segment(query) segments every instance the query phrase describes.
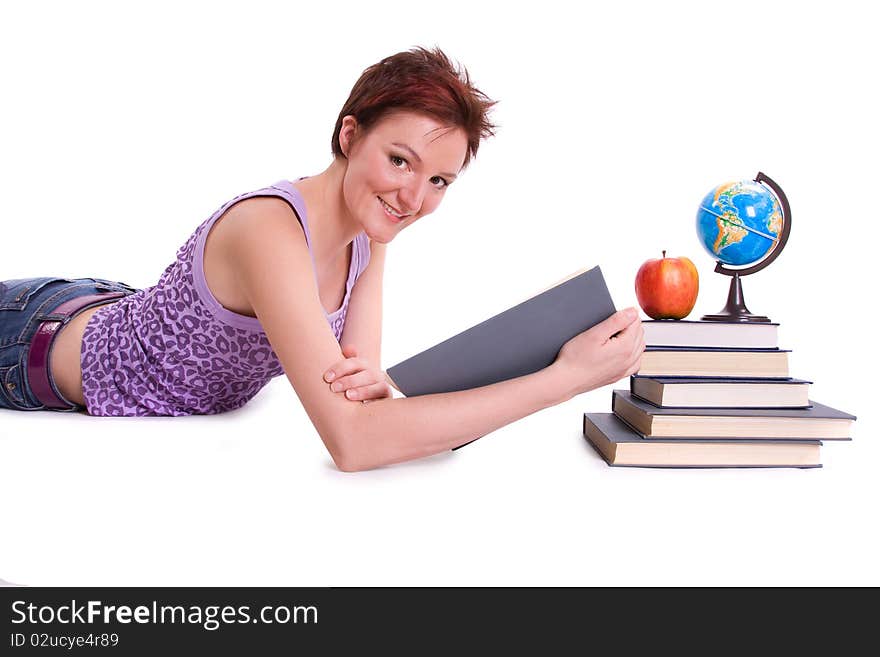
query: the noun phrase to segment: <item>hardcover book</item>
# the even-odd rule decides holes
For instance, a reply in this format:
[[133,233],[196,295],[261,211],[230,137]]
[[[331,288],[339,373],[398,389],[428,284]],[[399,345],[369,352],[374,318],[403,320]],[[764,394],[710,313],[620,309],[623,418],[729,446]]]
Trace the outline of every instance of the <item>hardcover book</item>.
[[599,266],[570,277],[531,298],[389,368],[386,372],[403,395],[412,396],[457,391],[484,386],[536,372],[552,364],[565,342],[611,316],[616,311]]
[[789,378],[788,350],[772,349],[717,348],[701,347],[666,347],[646,346],[637,375],[643,376],[727,377],[748,378]]
[[731,378],[703,377],[657,377],[631,376],[630,381],[630,391],[633,395],[658,407],[677,408],[716,408],[720,407],[743,408],[806,408],[810,406],[808,389],[811,382],[799,379]]
[[583,434],[610,466],[690,468],[698,467],[711,468],[740,467],[788,467],[809,468],[820,467],[820,441],[785,441],[747,440],[663,439],[645,440],[612,413],[584,413]]
[[813,401],[808,409],[748,409],[726,408],[690,409],[660,408],[633,396],[628,390],[613,390],[612,411],[644,437],[650,439],[658,437],[787,439],[850,440],[850,429],[855,416]]
[[681,320],[643,320],[646,341],[646,345],[659,346],[724,347],[733,348],[777,348],[778,323],[736,322]]

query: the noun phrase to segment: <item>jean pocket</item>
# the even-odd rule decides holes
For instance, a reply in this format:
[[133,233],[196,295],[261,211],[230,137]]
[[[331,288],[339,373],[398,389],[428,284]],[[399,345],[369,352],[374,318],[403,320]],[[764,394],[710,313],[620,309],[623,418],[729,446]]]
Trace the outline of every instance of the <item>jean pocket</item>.
[[41,290],[51,283],[56,282],[73,282],[72,279],[52,277],[43,277],[39,278],[19,279],[4,281],[2,295],[0,295],[0,310],[17,310],[21,311],[25,310],[30,300]]
[[10,367],[0,368],[0,406],[5,406],[14,410],[33,410],[28,405],[24,392],[24,383],[20,362]]

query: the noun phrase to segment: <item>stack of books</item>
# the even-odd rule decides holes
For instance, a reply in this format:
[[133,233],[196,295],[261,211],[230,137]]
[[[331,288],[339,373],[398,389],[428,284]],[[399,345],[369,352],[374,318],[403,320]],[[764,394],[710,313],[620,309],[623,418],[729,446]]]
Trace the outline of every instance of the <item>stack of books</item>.
[[760,323],[669,320],[644,320],[646,346],[638,373],[630,378],[630,390],[613,390],[612,413],[584,413],[583,434],[610,465],[653,467],[821,467],[820,448],[823,440],[850,440],[850,428],[855,416],[808,399],[810,381],[789,377],[788,351],[777,348],[778,323]]

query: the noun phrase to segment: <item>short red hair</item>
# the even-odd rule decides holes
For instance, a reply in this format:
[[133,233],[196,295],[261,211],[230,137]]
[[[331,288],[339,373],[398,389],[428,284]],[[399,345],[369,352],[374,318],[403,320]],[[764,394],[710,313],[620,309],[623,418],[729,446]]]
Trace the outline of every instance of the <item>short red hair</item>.
[[457,70],[438,46],[431,50],[417,47],[385,58],[365,70],[353,87],[349,97],[339,114],[332,138],[332,151],[335,157],[344,157],[339,141],[343,118],[352,115],[366,131],[391,111],[407,110],[427,115],[447,125],[463,128],[467,136],[468,147],[462,169],[476,155],[481,139],[494,135],[496,127],[488,119],[488,110],[497,103],[472,85],[466,69]]

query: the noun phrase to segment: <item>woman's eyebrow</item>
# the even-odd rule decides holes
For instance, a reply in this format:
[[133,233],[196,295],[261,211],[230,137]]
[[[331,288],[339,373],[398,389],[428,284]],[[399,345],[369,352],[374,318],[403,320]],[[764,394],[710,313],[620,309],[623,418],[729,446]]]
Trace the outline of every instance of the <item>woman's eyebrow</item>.
[[[392,145],[402,149],[408,152],[417,163],[421,164],[422,160],[418,153],[408,145],[403,143],[393,142]],[[441,175],[454,179],[458,176],[456,174],[441,172]]]

